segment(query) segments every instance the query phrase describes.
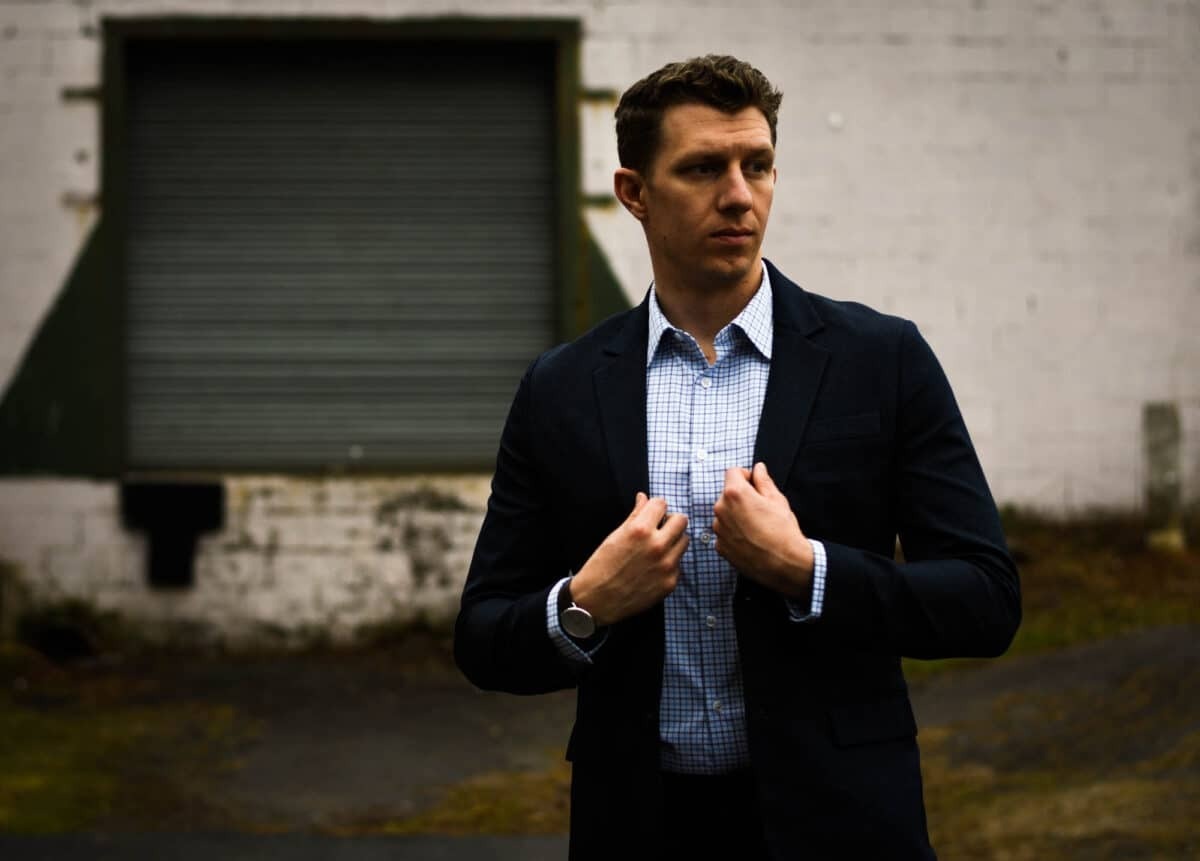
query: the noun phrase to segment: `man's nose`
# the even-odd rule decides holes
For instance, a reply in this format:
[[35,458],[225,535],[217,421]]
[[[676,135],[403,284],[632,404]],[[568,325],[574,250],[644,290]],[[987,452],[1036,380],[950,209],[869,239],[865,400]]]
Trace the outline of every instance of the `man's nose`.
[[722,210],[731,209],[737,211],[745,211],[752,207],[753,200],[748,181],[739,166],[727,172],[723,180],[718,207]]

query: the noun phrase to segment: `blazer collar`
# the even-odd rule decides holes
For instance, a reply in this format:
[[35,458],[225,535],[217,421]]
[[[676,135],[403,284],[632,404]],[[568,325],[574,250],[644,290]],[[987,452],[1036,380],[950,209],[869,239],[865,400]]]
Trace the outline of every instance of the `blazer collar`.
[[824,324],[805,291],[779,271],[769,260],[764,259],[764,264],[768,272],[773,289],[773,300],[774,324],[777,332],[781,326],[792,329],[802,335],[810,335],[820,330]]

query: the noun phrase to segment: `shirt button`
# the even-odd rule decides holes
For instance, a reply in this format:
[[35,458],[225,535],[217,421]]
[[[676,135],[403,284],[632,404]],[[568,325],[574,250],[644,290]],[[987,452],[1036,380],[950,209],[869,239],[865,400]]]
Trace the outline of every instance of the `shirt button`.
[[717,624],[717,620],[715,616],[711,615],[708,615],[705,621],[708,628],[715,628]]
[[713,710],[718,713],[721,713],[723,709],[723,705],[720,700],[715,700],[712,705]]
[[702,543],[707,545],[711,542],[712,538],[712,534],[710,532],[706,531],[701,534],[700,539]]
[[700,381],[701,386],[706,389],[710,388],[712,384],[711,378],[707,377],[702,377]]
[[695,456],[697,460],[703,461],[707,459],[708,453],[706,449],[702,447],[696,449]]

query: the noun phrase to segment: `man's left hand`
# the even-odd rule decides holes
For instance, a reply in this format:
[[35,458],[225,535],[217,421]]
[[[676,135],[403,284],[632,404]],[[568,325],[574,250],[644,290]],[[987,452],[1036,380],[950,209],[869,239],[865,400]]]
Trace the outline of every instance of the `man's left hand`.
[[724,489],[714,508],[713,532],[717,537],[716,550],[744,575],[789,598],[804,599],[810,594],[814,563],[812,545],[802,532],[788,501],[769,475],[764,464],[758,462],[752,470],[737,467],[726,470]]

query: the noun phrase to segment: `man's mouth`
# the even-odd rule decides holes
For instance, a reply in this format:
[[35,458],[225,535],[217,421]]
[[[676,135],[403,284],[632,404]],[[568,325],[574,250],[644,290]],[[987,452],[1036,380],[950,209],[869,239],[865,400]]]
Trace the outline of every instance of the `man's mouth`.
[[745,229],[730,228],[714,232],[709,236],[721,244],[740,245],[745,244],[751,241],[754,235],[754,231]]

